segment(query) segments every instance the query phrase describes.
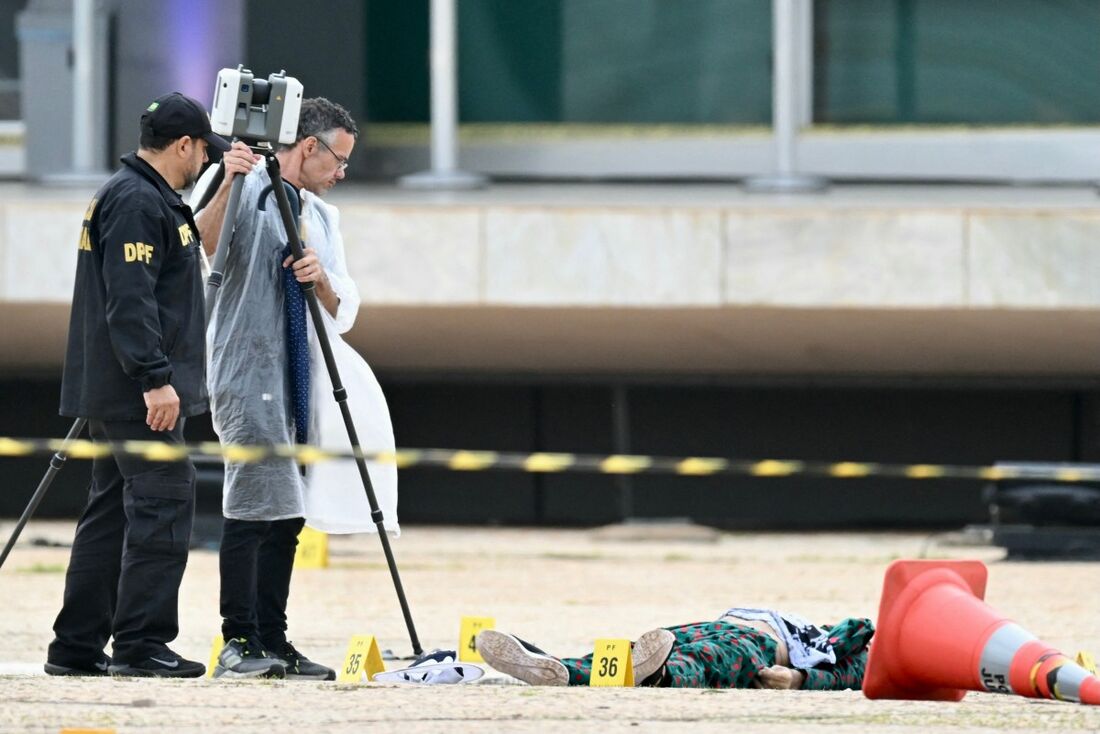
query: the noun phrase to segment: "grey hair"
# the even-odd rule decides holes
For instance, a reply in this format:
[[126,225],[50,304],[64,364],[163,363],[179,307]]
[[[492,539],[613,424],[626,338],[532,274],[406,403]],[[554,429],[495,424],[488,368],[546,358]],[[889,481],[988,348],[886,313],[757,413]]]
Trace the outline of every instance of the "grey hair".
[[[358,140],[359,130],[354,120],[348,111],[342,106],[323,97],[315,97],[303,100],[299,120],[295,145],[309,136],[324,138],[326,143],[332,144],[331,130],[342,129]],[[279,146],[279,150],[286,150],[294,146],[284,144]]]

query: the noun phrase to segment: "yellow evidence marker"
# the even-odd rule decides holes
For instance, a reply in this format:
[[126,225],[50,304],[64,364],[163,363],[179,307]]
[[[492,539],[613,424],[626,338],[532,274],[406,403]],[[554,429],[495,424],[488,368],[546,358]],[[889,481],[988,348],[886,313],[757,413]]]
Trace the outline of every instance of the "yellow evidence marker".
[[626,639],[599,639],[595,642],[590,681],[590,687],[631,687],[635,685],[631,652],[631,642]]
[[384,664],[374,635],[358,635],[351,638],[346,655],[338,676],[337,681],[341,683],[361,683],[364,673],[368,681],[373,680],[374,675],[385,670]]
[[298,542],[294,562],[294,569],[310,569],[327,568],[329,564],[328,551],[328,534],[308,527],[304,527],[298,537]]
[[495,623],[494,618],[486,617],[463,616],[461,620],[458,650],[458,660],[464,662],[486,662],[477,650],[476,643],[476,637],[481,630],[494,629]]
[[212,640],[211,650],[208,662],[206,676],[208,678],[213,678],[215,668],[218,663],[220,652],[223,648],[225,643],[223,636],[219,634]]

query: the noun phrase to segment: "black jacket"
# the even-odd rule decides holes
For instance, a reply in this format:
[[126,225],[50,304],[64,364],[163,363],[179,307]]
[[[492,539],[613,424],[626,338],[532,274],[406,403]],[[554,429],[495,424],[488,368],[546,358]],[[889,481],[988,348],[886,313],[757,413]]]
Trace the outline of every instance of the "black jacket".
[[81,235],[59,411],[64,416],[114,420],[145,419],[144,391],[171,383],[180,398],[180,415],[185,418],[208,410],[205,376],[205,330],[198,233],[190,208],[152,167],[132,153],[122,158],[123,167],[100,189],[86,211]]

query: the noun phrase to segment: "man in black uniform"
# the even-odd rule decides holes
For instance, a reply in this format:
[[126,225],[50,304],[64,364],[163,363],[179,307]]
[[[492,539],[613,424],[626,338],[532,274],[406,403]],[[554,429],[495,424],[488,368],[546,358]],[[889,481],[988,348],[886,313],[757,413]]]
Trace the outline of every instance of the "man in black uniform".
[[[209,409],[205,384],[205,326],[197,225],[176,190],[192,185],[206,160],[207,145],[228,151],[228,143],[211,132],[208,115],[199,103],[176,92],[156,99],[141,117],[140,150],[122,157],[122,168],[100,189],[86,211],[81,235],[60,407],[61,415],[87,418],[91,437],[99,441],[156,440],[175,445],[183,442],[183,419]],[[202,664],[181,658],[166,646],[178,633],[178,590],[186,564],[194,507],[194,469],[190,461],[158,464],[129,455],[95,460],[87,505],[78,524],[66,577],[63,606],[55,622],[45,670],[50,675],[111,675],[198,677],[206,671]],[[103,649],[113,634],[113,655],[109,659]]]

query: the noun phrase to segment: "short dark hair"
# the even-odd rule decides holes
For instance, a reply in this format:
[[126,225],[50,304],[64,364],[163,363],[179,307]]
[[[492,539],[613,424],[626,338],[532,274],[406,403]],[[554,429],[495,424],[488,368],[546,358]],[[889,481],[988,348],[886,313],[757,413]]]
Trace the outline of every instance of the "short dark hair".
[[151,130],[143,129],[140,135],[139,146],[141,149],[153,151],[162,151],[175,141],[177,137],[166,137],[154,134]]
[[[309,136],[319,137],[324,133],[341,128],[358,140],[359,130],[354,120],[348,111],[342,106],[323,97],[315,97],[303,100],[299,120],[295,145]],[[290,149],[293,145],[280,145],[278,149],[283,150]]]

